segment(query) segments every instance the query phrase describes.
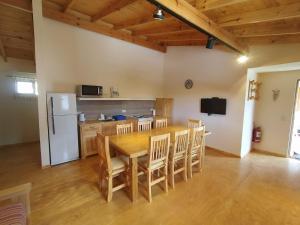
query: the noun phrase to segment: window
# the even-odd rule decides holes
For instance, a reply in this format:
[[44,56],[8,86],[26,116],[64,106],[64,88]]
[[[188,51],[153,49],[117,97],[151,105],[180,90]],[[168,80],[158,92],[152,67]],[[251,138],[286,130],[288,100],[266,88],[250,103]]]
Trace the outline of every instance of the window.
[[16,94],[22,96],[34,96],[38,95],[37,83],[35,79],[31,78],[22,78],[18,77],[17,76],[15,85],[16,87]]

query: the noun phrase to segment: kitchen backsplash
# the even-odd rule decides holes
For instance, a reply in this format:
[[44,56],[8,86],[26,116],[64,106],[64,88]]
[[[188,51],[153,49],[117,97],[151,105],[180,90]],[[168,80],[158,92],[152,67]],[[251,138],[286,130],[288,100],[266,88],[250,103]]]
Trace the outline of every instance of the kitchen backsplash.
[[[78,112],[82,112],[84,113],[87,120],[91,120],[98,119],[99,115],[102,113],[109,116],[119,114],[130,115],[135,114],[150,115],[152,114],[151,110],[152,108],[153,110],[155,101],[148,100],[146,101],[77,101],[77,108]],[[126,110],[126,112],[122,112],[122,110]]]

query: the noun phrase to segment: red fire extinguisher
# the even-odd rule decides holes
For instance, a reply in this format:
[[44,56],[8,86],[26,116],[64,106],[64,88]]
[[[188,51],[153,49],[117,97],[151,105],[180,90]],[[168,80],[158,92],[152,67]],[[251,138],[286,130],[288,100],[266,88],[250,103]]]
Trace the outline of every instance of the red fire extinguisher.
[[254,127],[253,131],[252,140],[253,142],[258,143],[261,141],[262,131],[261,132],[261,127]]

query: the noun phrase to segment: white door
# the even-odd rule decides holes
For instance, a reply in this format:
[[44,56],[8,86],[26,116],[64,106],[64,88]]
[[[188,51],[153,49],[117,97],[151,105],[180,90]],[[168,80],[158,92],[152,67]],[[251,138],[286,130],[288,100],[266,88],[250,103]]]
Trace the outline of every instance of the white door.
[[77,113],[76,102],[76,95],[72,93],[48,93],[47,96],[48,116],[55,115],[66,115],[75,114]]
[[51,165],[54,165],[70,161],[75,160],[79,158],[78,140],[77,125],[77,115],[68,115],[66,116],[49,116],[48,119],[49,125],[49,129],[50,149]]
[[297,83],[296,95],[295,99],[294,110],[292,125],[292,128],[290,134],[290,157],[294,157],[298,158],[300,154],[300,80],[298,80]]
[[296,152],[296,154],[300,154],[300,112],[297,112],[295,109],[294,117],[294,121],[293,125],[291,141],[290,148],[290,156],[293,156]]

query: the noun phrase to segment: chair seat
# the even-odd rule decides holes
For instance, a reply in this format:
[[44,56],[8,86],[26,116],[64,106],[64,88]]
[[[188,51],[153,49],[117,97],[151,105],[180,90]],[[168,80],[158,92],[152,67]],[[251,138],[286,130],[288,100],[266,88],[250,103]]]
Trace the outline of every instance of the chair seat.
[[128,165],[129,163],[129,157],[128,157],[124,155],[118,155],[120,156],[116,156],[123,161],[124,162],[126,162],[124,163]]
[[6,206],[0,208],[0,225],[26,225],[26,213],[24,205],[20,203],[16,203],[18,204],[14,204]]
[[[124,157],[122,156],[118,156],[120,157],[115,157],[111,158],[111,163],[113,172],[114,171],[121,171],[125,170],[125,169],[128,164],[128,158],[126,159],[125,155]],[[126,161],[127,159],[127,162]]]
[[[145,159],[143,156],[143,158],[139,160],[138,165],[144,169],[145,170],[146,170],[148,165],[148,161],[147,156]],[[158,161],[160,162],[156,162],[151,165],[151,169],[154,170],[158,169],[164,166],[166,164],[162,161]]]
[[185,156],[183,152],[182,154],[178,154],[174,156],[174,160],[176,161],[179,160],[184,159],[184,155]]

